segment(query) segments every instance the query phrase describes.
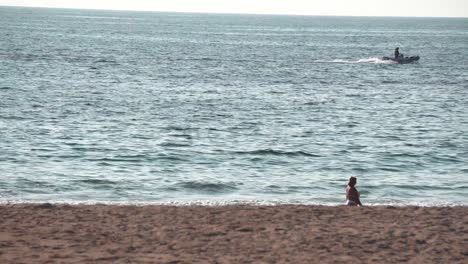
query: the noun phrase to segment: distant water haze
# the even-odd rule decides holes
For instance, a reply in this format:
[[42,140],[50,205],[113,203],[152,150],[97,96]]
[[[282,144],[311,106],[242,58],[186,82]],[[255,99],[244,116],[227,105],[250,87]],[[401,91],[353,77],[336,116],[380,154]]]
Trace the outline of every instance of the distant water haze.
[[[363,204],[418,204],[423,205],[468,204],[468,69],[467,64],[468,18],[405,18],[220,15],[0,7],[0,201],[23,201],[201,203],[215,204],[237,202],[270,203],[344,204],[346,183],[349,176],[357,176]],[[419,63],[400,65],[381,60],[381,56],[392,56],[395,46],[406,56],[420,55]]]

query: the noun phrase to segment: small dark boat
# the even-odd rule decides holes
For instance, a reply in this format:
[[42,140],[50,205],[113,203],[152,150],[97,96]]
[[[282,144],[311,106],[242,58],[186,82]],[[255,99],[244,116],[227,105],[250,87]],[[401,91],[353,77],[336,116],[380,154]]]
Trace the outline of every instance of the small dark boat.
[[419,56],[415,56],[407,57],[401,56],[397,58],[398,59],[391,57],[383,57],[382,60],[390,60],[395,62],[399,64],[406,64],[415,62],[419,60],[420,58]]

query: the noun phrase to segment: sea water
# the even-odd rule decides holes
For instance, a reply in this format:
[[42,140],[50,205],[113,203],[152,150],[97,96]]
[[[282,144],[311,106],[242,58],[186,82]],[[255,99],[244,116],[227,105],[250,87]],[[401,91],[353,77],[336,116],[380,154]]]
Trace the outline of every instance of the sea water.
[[[423,205],[468,204],[468,18],[332,17],[164,13],[0,7],[0,202],[14,201],[168,203],[274,203],[343,204],[347,179],[357,175],[358,187],[364,204],[419,204]],[[419,63],[401,65],[381,60],[381,56],[391,56],[396,46],[405,56],[420,55]]]

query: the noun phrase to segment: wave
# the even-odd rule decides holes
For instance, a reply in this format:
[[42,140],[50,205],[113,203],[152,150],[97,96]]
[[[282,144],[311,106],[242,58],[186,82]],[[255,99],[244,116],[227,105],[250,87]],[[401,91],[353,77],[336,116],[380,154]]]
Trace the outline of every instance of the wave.
[[233,153],[244,155],[263,155],[284,156],[301,156],[316,157],[320,157],[320,155],[318,155],[303,151],[285,151],[270,149],[259,149],[261,150],[245,151],[236,151]]
[[396,62],[389,60],[382,60],[381,58],[375,57],[369,57],[371,58],[366,58],[355,60],[333,59],[335,60],[317,60],[314,62],[321,63],[330,63],[349,64],[395,64]]
[[194,192],[211,193],[223,193],[237,190],[236,183],[207,182],[193,181],[186,181],[188,182],[177,183],[176,186],[185,190],[196,191]]
[[103,58],[99,59],[93,62],[96,63],[107,63],[114,64],[118,64],[116,60],[114,59],[110,59]]
[[95,19],[112,19],[116,20],[127,19],[129,18],[120,17],[104,16],[95,16],[77,15],[64,15],[59,17],[72,18],[78,18]]
[[159,160],[187,161],[186,159],[179,155],[171,155],[162,153],[155,155],[147,155],[143,154],[133,155],[121,155],[113,157],[99,158],[87,158],[83,160],[87,161],[96,162],[102,165],[109,165],[117,163],[134,163],[151,162]]
[[393,188],[407,190],[413,190],[424,191],[422,190],[431,191],[438,191],[436,190],[445,191],[453,191],[464,190],[468,189],[468,185],[447,186],[427,185],[408,185],[398,184],[395,184],[391,185],[387,185],[386,188]]
[[112,186],[117,184],[117,182],[115,181],[103,179],[98,179],[95,178],[91,179],[86,179],[76,180],[75,182],[92,185],[107,185]]

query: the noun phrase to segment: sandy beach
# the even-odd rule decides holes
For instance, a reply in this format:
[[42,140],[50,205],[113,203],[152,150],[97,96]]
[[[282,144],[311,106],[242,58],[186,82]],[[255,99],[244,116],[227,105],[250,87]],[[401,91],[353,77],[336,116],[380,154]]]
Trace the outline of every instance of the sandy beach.
[[342,206],[333,207],[296,205],[262,206],[235,205],[214,207],[149,205],[143,206],[39,204],[6,204],[0,206],[0,263],[403,263],[465,263],[468,259],[468,207],[393,207],[387,206],[354,208]]

